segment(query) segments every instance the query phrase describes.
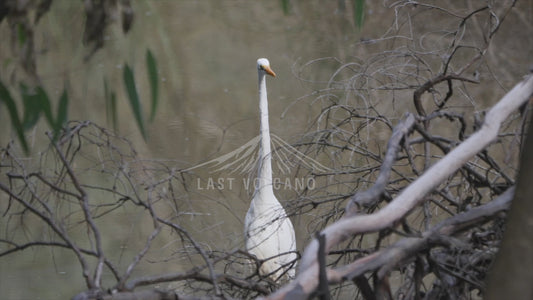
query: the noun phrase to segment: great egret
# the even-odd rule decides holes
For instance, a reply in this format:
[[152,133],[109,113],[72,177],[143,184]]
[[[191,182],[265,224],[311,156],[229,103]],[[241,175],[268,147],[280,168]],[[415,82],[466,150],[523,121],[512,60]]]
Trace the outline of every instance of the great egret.
[[245,245],[247,251],[263,261],[259,271],[263,275],[268,275],[274,280],[278,279],[286,272],[289,278],[293,278],[295,274],[295,268],[290,265],[296,258],[296,244],[294,228],[284,209],[274,195],[272,181],[271,153],[266,82],[266,75],[276,76],[270,67],[269,59],[261,58],[257,60],[259,88],[260,128],[260,143],[258,172],[254,194],[248,211],[245,218]]

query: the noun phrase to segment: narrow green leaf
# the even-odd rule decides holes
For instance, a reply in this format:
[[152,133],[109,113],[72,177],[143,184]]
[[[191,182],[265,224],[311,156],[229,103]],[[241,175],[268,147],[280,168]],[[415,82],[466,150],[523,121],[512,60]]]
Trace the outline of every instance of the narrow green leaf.
[[20,86],[20,92],[23,102],[23,109],[24,109],[22,125],[25,131],[26,130],[33,128],[37,122],[40,116],[41,110],[42,112],[41,106],[40,99],[34,91],[30,91],[28,87],[21,83]]
[[59,100],[57,111],[56,120],[53,130],[54,132],[54,142],[57,138],[62,128],[66,123],[68,119],[68,109],[69,99],[66,90],[64,90]]
[[118,130],[118,121],[117,112],[116,99],[116,95],[114,91],[110,91],[107,80],[107,78],[104,78],[104,90],[106,105],[106,111],[107,121],[112,124],[113,128],[115,132]]
[[289,15],[290,11],[290,0],[281,0],[281,3],[282,9],[285,15]]
[[55,121],[54,120],[51,109],[51,104],[48,96],[45,90],[40,86],[37,87],[31,90],[23,84],[20,85],[21,91],[21,95],[23,99],[24,109],[24,116],[23,125],[25,130],[33,128],[37,122],[40,116],[41,112],[43,112],[48,123],[53,129]]
[[364,21],[365,4],[365,0],[352,0],[353,11],[354,21],[358,29],[361,29]]
[[45,90],[40,86],[36,87],[36,92],[35,96],[40,104],[40,107],[45,116],[46,119],[50,127],[54,128],[54,126],[55,122],[52,114],[51,103],[47,94]]
[[158,86],[158,71],[156,61],[151,51],[148,48],[146,55],[146,61],[148,72],[150,86],[151,94],[151,110],[150,121],[154,120],[157,107],[158,103],[158,91],[159,93]]
[[27,39],[27,30],[24,24],[19,23],[17,27],[17,33],[19,45],[22,46],[26,43]]
[[110,97],[111,112],[113,116],[113,127],[116,132],[118,129],[118,119],[117,104],[116,93],[113,91],[112,90]]
[[6,105],[11,121],[11,123],[15,130],[23,149],[27,153],[29,152],[29,148],[24,135],[24,129],[20,120],[16,106],[15,102],[11,96],[9,92],[0,80],[0,101]]
[[143,118],[141,105],[136,87],[133,73],[129,65],[125,64],[123,75],[123,78],[130,103],[132,109],[139,128],[144,139],[146,140],[146,135]]

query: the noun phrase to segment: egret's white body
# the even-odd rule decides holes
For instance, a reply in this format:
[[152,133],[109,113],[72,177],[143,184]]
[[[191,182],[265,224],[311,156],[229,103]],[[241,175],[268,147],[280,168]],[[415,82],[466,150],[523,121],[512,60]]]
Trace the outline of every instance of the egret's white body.
[[271,70],[268,59],[260,58],[257,62],[259,85],[260,115],[260,128],[261,142],[259,156],[258,178],[257,183],[250,207],[245,218],[245,245],[248,252],[254,255],[259,259],[264,261],[260,269],[261,275],[269,275],[274,281],[286,273],[290,279],[295,275],[294,263],[296,259],[296,242],[294,228],[284,209],[274,195],[272,181],[271,153],[266,82],[266,74],[275,77],[275,73]]

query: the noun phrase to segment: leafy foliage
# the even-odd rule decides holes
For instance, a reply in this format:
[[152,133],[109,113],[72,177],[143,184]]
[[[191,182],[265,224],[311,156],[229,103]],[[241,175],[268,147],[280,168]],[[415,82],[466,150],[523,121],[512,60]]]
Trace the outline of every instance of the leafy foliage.
[[290,1],[288,0],[281,0],[281,6],[283,11],[285,15],[288,15],[290,12]]
[[[134,72],[128,64],[125,64],[123,75],[123,79],[129,102],[140,131],[146,141],[147,137],[141,99],[137,90]],[[150,50],[147,50],[146,59],[147,71],[151,94],[151,105],[150,122],[154,119],[158,103],[158,71],[156,61]],[[114,93],[108,94],[108,88],[105,82],[106,98],[109,96],[108,101],[111,107],[113,119],[113,124],[116,124],[116,101],[114,98]]]
[[150,121],[153,121],[154,119],[158,103],[159,90],[158,89],[158,73],[157,64],[152,52],[148,49],[146,53],[146,62],[150,86],[151,94],[151,108]]
[[363,0],[352,0],[354,22],[359,29],[362,28],[364,17],[365,1]]
[[60,130],[67,120],[69,98],[65,89],[59,99],[55,119],[52,112],[52,108],[51,102],[44,88],[40,86],[31,89],[24,84],[20,84],[20,95],[22,99],[23,107],[23,116],[22,121],[20,120],[17,107],[16,102],[4,84],[0,80],[0,101],[6,105],[12,124],[25,152],[29,151],[28,145],[23,132],[30,129],[36,125],[40,118],[41,114],[44,114],[47,123],[51,128],[53,132],[53,139],[56,140]]
[[140,130],[144,138],[146,139],[146,130],[145,130],[143,117],[141,104],[139,98],[132,69],[126,63],[123,74],[123,78],[125,86],[131,107]]
[[110,90],[109,87],[108,82],[106,78],[104,78],[104,94],[106,106],[106,110],[107,118],[108,122],[112,123],[112,127],[116,132],[118,128],[117,105],[116,94],[115,92]]
[[[9,91],[8,85],[0,80],[0,102],[5,104],[14,130],[24,150],[29,153],[29,146],[23,133],[37,125],[42,113],[53,132],[54,141],[57,137],[59,130],[68,120],[68,110],[69,98],[65,89],[59,98],[55,118],[53,113],[51,101],[45,88],[42,84],[36,69],[36,59],[34,45],[34,31],[40,18],[49,11],[52,1],[48,0],[40,0],[16,7],[16,2],[9,2],[0,4],[0,23],[5,16],[9,24],[13,38],[13,61],[19,61],[21,66],[30,79],[19,82],[19,95],[23,106],[22,116],[20,116],[16,97],[12,97],[13,93]],[[89,60],[95,52],[103,46],[105,31],[117,13],[121,13],[122,27],[124,34],[130,30],[133,20],[133,11],[129,1],[90,1],[85,1],[85,30],[83,42],[90,49],[84,60]],[[146,139],[146,133],[141,103],[132,69],[126,63],[123,74],[123,79],[129,102],[132,108],[135,119],[144,138]],[[158,82],[158,71],[156,59],[151,51],[147,49],[146,56],[146,63],[151,95],[150,120],[154,120],[157,108],[159,95]],[[117,97],[115,91],[111,90],[106,79],[104,79],[104,93],[108,118],[117,130]]]
[[25,151],[28,151],[28,145],[24,135],[24,129],[21,121],[20,120],[15,102],[11,96],[8,90],[0,80],[0,101],[6,105],[12,124],[22,146]]

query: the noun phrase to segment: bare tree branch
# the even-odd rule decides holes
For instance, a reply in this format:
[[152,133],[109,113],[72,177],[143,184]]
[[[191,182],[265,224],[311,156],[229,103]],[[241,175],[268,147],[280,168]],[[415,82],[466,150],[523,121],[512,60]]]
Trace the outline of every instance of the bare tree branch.
[[363,207],[374,205],[379,201],[381,196],[384,192],[389,181],[393,165],[395,161],[400,148],[401,142],[410,132],[415,124],[415,118],[412,114],[408,114],[405,119],[395,126],[392,134],[387,146],[387,152],[380,168],[380,174],[370,189],[356,193],[351,199],[346,209],[347,215],[354,215]]
[[[532,79],[528,77],[488,111],[484,108],[503,95],[521,74],[514,57],[507,55],[497,32],[527,37],[532,28],[522,2],[451,3],[444,7],[432,2],[399,0],[386,7],[368,2],[376,13],[394,20],[385,33],[361,31],[352,53],[346,56],[322,58],[305,63],[293,73],[305,84],[320,84],[288,106],[283,116],[292,108],[308,105],[312,115],[306,132],[292,146],[290,155],[279,155],[278,169],[288,170],[287,178],[307,178],[316,181],[316,187],[284,192],[286,209],[301,239],[310,244],[301,257],[299,277],[269,297],[291,299],[315,297],[381,299],[418,299],[465,298],[485,292],[484,280],[503,235],[503,218],[509,204],[519,163],[518,155],[531,108],[525,102],[532,90]],[[248,299],[267,295],[285,283],[261,276],[257,270],[265,262],[238,248],[238,236],[214,207],[198,208],[199,199],[223,205],[239,223],[241,216],[224,200],[242,197],[245,191],[232,195],[220,188],[210,194],[194,189],[195,182],[207,182],[199,170],[181,166],[184,162],[139,157],[131,142],[91,122],[71,122],[57,141],[26,157],[14,142],[0,149],[0,228],[0,258],[6,259],[30,249],[49,249],[54,253],[73,253],[85,285],[77,287],[75,299],[128,299],[136,297],[151,299]],[[333,70],[328,79],[317,82],[308,70],[315,67]],[[210,240],[215,231],[233,240],[229,243]],[[321,169],[305,163],[302,155],[328,167]],[[254,157],[243,155],[235,161],[255,162]],[[514,47],[513,56],[528,56]],[[324,239],[312,239],[315,232]],[[520,113],[512,114],[520,106]]]
[[373,255],[362,258],[342,267],[328,270],[328,278],[331,284],[339,283],[347,279],[353,279],[367,272],[375,270],[379,270],[377,274],[380,278],[395,268],[405,260],[410,258],[435,244],[450,247],[461,248],[465,244],[447,237],[470,228],[473,225],[481,224],[493,218],[499,213],[508,210],[512,201],[515,190],[513,186],[501,195],[490,202],[467,211],[445,220],[424,233],[419,237],[406,238],[380,251],[374,253]]
[[[334,246],[352,236],[361,233],[377,231],[392,226],[416,206],[424,200],[424,196],[461,167],[471,158],[481,151],[497,137],[501,124],[511,113],[519,108],[533,93],[533,76],[527,76],[525,80],[519,83],[509,92],[488,112],[481,128],[434,165],[415,181],[401,192],[397,197],[386,206],[374,214],[367,215],[349,216],[342,219],[329,226],[322,231],[326,238],[326,251],[330,251]],[[307,247],[302,257],[298,274],[296,279],[275,293],[269,296],[268,299],[283,299],[291,290],[298,289],[309,295],[315,290],[318,284],[318,264],[316,259],[318,251],[318,242],[314,239]],[[366,258],[370,259],[378,254],[374,253]]]

